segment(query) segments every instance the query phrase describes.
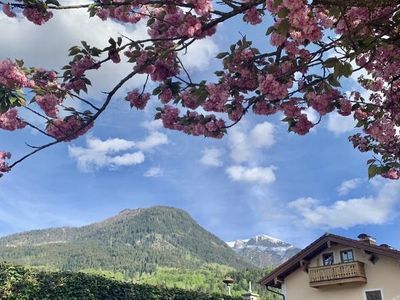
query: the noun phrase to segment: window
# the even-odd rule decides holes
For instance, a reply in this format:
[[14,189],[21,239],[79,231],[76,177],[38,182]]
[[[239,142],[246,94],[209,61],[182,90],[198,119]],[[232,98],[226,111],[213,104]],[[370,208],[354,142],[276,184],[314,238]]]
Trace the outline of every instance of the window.
[[334,262],[334,258],[333,253],[326,253],[322,255],[322,259],[323,265],[332,265]]
[[381,290],[376,290],[372,291],[367,291],[365,292],[366,298],[366,300],[383,300],[382,294]]
[[346,263],[353,262],[354,260],[353,250],[345,250],[340,252],[341,258],[342,263]]

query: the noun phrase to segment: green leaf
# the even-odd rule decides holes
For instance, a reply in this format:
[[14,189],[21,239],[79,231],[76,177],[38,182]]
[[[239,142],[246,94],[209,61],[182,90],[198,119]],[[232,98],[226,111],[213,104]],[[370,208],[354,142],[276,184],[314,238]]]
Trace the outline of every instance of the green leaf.
[[271,26],[267,29],[266,34],[267,35],[269,35],[275,31],[277,29],[273,26]]
[[287,19],[283,19],[280,23],[277,28],[277,32],[282,35],[286,37],[289,31],[291,26],[289,20]]
[[283,7],[283,8],[279,10],[278,15],[279,18],[285,18],[287,15],[288,17],[289,11],[286,7]]
[[338,81],[336,76],[332,74],[330,74],[327,79],[328,79],[329,84],[332,86],[337,87],[341,87],[341,85],[339,81]]
[[230,52],[221,52],[223,53],[219,53],[216,57],[216,58],[221,59],[230,54],[228,53]]
[[111,38],[108,40],[109,44],[110,44],[115,47],[116,43],[114,39],[112,38]]
[[339,61],[338,58],[334,57],[330,58],[328,58],[323,64],[324,67],[331,68],[335,66]]
[[48,4],[52,4],[56,6],[60,6],[60,3],[56,0],[46,0],[46,2],[44,3]]
[[159,86],[153,90],[152,95],[157,95],[161,93],[161,87]]
[[95,16],[97,12],[97,8],[95,4],[90,4],[92,5],[89,5],[88,9],[89,15],[90,17],[94,17]]
[[346,62],[346,63],[343,64],[341,71],[342,71],[342,75],[348,78],[349,77],[352,75],[353,71],[352,66],[351,64]]
[[151,26],[155,21],[155,18],[150,18],[147,22],[147,27]]
[[374,164],[371,164],[368,168],[368,178],[370,179],[374,177],[379,174],[381,174],[381,168]]
[[80,53],[81,50],[80,49],[78,46],[76,46],[69,49],[69,56],[73,56],[79,53]]
[[19,60],[17,59],[15,60],[17,64],[19,67],[23,67],[24,63],[24,61],[23,60]]

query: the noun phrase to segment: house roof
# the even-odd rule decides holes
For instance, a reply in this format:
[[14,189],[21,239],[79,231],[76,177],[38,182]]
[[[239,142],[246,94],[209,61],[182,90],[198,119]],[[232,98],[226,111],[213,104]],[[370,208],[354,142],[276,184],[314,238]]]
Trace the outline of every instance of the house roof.
[[381,246],[370,244],[364,241],[356,240],[332,234],[326,233],[287,261],[282,264],[269,274],[260,280],[260,284],[273,287],[280,288],[282,280],[291,273],[300,267],[304,261],[308,261],[321,252],[330,247],[331,244],[338,244],[350,247],[361,249],[367,252],[385,256],[397,259],[400,259],[400,251],[383,246]]

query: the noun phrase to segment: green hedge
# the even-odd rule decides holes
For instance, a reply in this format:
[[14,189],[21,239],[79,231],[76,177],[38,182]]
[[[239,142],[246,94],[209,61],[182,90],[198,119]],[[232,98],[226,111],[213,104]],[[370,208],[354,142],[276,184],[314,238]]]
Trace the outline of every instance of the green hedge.
[[[229,299],[219,295],[210,295],[194,291],[190,291],[174,288],[165,288],[147,285],[136,284],[109,279],[102,276],[70,272],[50,272],[37,270],[22,266],[18,266],[6,263],[0,263],[0,299],[17,300],[28,300],[32,299],[45,300],[59,300],[68,299],[85,300],[102,299],[109,300],[116,299],[127,300],[131,299],[140,300],[190,300],[194,299],[203,300],[212,300]],[[228,298],[234,300],[238,300],[242,298]]]

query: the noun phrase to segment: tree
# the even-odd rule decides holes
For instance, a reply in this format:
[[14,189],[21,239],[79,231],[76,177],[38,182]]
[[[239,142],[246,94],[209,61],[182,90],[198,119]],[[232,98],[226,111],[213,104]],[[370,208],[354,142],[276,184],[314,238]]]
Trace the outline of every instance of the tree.
[[[368,161],[370,178],[378,174],[395,180],[400,177],[400,142],[398,130],[400,123],[400,29],[400,5],[394,0],[316,0],[310,3],[305,0],[222,0],[219,4],[208,0],[99,0],[77,5],[62,5],[56,0],[0,0],[3,11],[9,17],[24,17],[38,26],[50,21],[54,10],[87,9],[89,16],[131,24],[147,22],[148,38],[139,40],[123,36],[110,38],[108,47],[100,49],[85,42],[69,49],[70,63],[62,68],[64,73],[24,66],[23,60],[0,60],[0,128],[11,131],[28,126],[49,137],[50,143],[34,147],[24,156],[8,164],[10,153],[0,151],[0,172],[4,173],[37,152],[61,142],[70,141],[86,133],[94,124],[97,118],[105,111],[119,89],[138,74],[145,74],[147,78],[142,89],[131,90],[124,99],[138,110],[144,109],[151,96],[148,86],[150,80],[158,85],[151,93],[159,99],[160,105],[155,114],[155,119],[161,119],[165,127],[193,135],[222,138],[229,128],[235,125],[249,112],[267,116],[282,112],[289,131],[303,135],[320,122],[312,123],[304,111],[311,106],[321,117],[334,112],[356,119],[359,132],[348,138],[356,149],[373,152],[373,157]],[[216,57],[221,60],[221,66],[215,66],[216,80],[195,82],[177,55],[192,46],[194,41],[212,36],[217,30],[218,25],[234,18],[256,26],[269,16],[273,22],[266,33],[273,50],[257,49],[245,36]],[[83,96],[91,84],[85,71],[97,69],[108,63],[122,63],[122,57],[133,69],[106,95],[100,107],[95,105]],[[340,89],[342,77],[349,77],[358,71],[363,71],[357,82],[369,92],[367,98],[356,91],[346,94]],[[39,127],[21,118],[17,112],[21,109],[25,109],[43,118],[43,127]],[[86,105],[87,110],[83,111],[62,105],[69,98]],[[62,108],[69,114],[62,118],[59,113]],[[203,115],[198,108],[208,112]]]

